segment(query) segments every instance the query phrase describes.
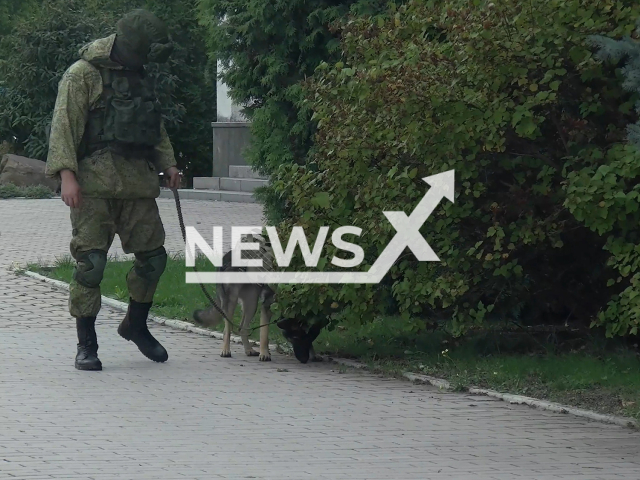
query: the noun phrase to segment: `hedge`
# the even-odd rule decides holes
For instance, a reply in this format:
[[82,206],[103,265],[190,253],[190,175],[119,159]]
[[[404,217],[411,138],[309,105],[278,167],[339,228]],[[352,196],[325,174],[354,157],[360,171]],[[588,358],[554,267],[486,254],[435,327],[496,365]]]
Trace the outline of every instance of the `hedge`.
[[[323,225],[356,225],[364,230],[359,242],[366,252],[365,271],[396,233],[381,211],[404,210],[408,215],[429,188],[420,178],[453,169],[456,177],[455,204],[444,200],[421,230],[442,262],[419,262],[407,251],[380,285],[284,285],[277,307],[282,316],[300,318],[333,315],[366,321],[378,315],[398,314],[415,319],[416,331],[436,320],[455,334],[498,323],[537,324],[603,325],[608,335],[636,334],[640,321],[639,270],[640,237],[638,204],[640,165],[640,151],[627,140],[627,127],[639,120],[634,107],[639,95],[623,87],[625,71],[594,56],[593,34],[618,39],[633,33],[640,9],[637,1],[555,0],[539,2],[464,0],[429,1],[415,0],[378,17],[350,17],[333,34],[340,37],[340,61],[327,61],[300,87],[317,124],[314,145],[304,161],[285,163],[272,172],[273,190],[284,204],[286,216],[279,226],[282,233],[298,224],[314,234]],[[336,248],[326,248],[319,263],[328,271]],[[293,268],[303,266],[299,257]]]

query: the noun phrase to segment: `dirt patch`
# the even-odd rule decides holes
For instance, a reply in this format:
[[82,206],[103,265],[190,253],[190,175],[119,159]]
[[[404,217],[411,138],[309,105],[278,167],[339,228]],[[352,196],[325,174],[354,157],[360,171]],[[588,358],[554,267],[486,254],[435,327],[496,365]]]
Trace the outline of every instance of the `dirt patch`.
[[571,391],[552,394],[550,400],[583,409],[595,411],[601,413],[626,416],[631,414],[636,406],[636,402],[632,400],[625,400],[620,392],[608,390],[581,390],[579,391]]

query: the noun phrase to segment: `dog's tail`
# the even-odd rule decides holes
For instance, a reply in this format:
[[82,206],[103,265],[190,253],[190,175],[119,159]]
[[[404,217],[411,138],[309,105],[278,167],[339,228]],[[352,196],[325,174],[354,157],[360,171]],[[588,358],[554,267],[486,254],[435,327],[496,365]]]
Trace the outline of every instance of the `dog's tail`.
[[194,321],[201,325],[209,327],[215,327],[224,319],[218,310],[212,306],[208,309],[204,310],[198,310],[194,311],[193,316]]

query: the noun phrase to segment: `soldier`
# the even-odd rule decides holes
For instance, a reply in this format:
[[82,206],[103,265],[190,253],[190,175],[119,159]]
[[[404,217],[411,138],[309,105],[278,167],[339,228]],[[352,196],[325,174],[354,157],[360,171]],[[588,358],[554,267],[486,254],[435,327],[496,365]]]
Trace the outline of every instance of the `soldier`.
[[165,362],[168,358],[167,350],[151,335],[147,327],[147,318],[158,282],[166,266],[165,234],[155,199],[160,195],[158,174],[163,171],[171,188],[178,188],[180,181],[173,150],[165,129],[152,84],[145,75],[144,65],[150,62],[165,63],[172,50],[166,26],[153,14],[145,10],[134,10],[117,22],[116,33],[88,44],[80,50],[80,59],[67,70],[60,81],[50,130],[47,175],[61,180],[61,198],[70,209],[72,227],[71,254],[77,262],[70,287],[69,312],[76,320],[78,342],[75,368],[82,370],[101,370],[95,324],[101,305],[100,287],[109,249],[116,233],[120,237],[124,252],[135,254],[135,261],[126,279],[130,298],[128,310],[117,332],[125,339],[134,342],[146,357],[156,362]]

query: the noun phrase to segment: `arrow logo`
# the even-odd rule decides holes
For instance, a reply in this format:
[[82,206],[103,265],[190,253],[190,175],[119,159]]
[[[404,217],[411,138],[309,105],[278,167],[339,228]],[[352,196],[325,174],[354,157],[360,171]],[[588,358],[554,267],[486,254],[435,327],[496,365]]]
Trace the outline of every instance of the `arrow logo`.
[[367,272],[259,272],[255,271],[239,272],[186,272],[186,283],[263,284],[277,284],[281,283],[292,284],[378,284],[388,272],[407,246],[419,261],[440,261],[438,257],[419,231],[422,226],[443,198],[447,198],[450,202],[455,202],[455,180],[454,169],[445,172],[421,179],[431,187],[409,216],[403,211],[388,211],[382,212],[396,230],[396,234],[372,266]]

